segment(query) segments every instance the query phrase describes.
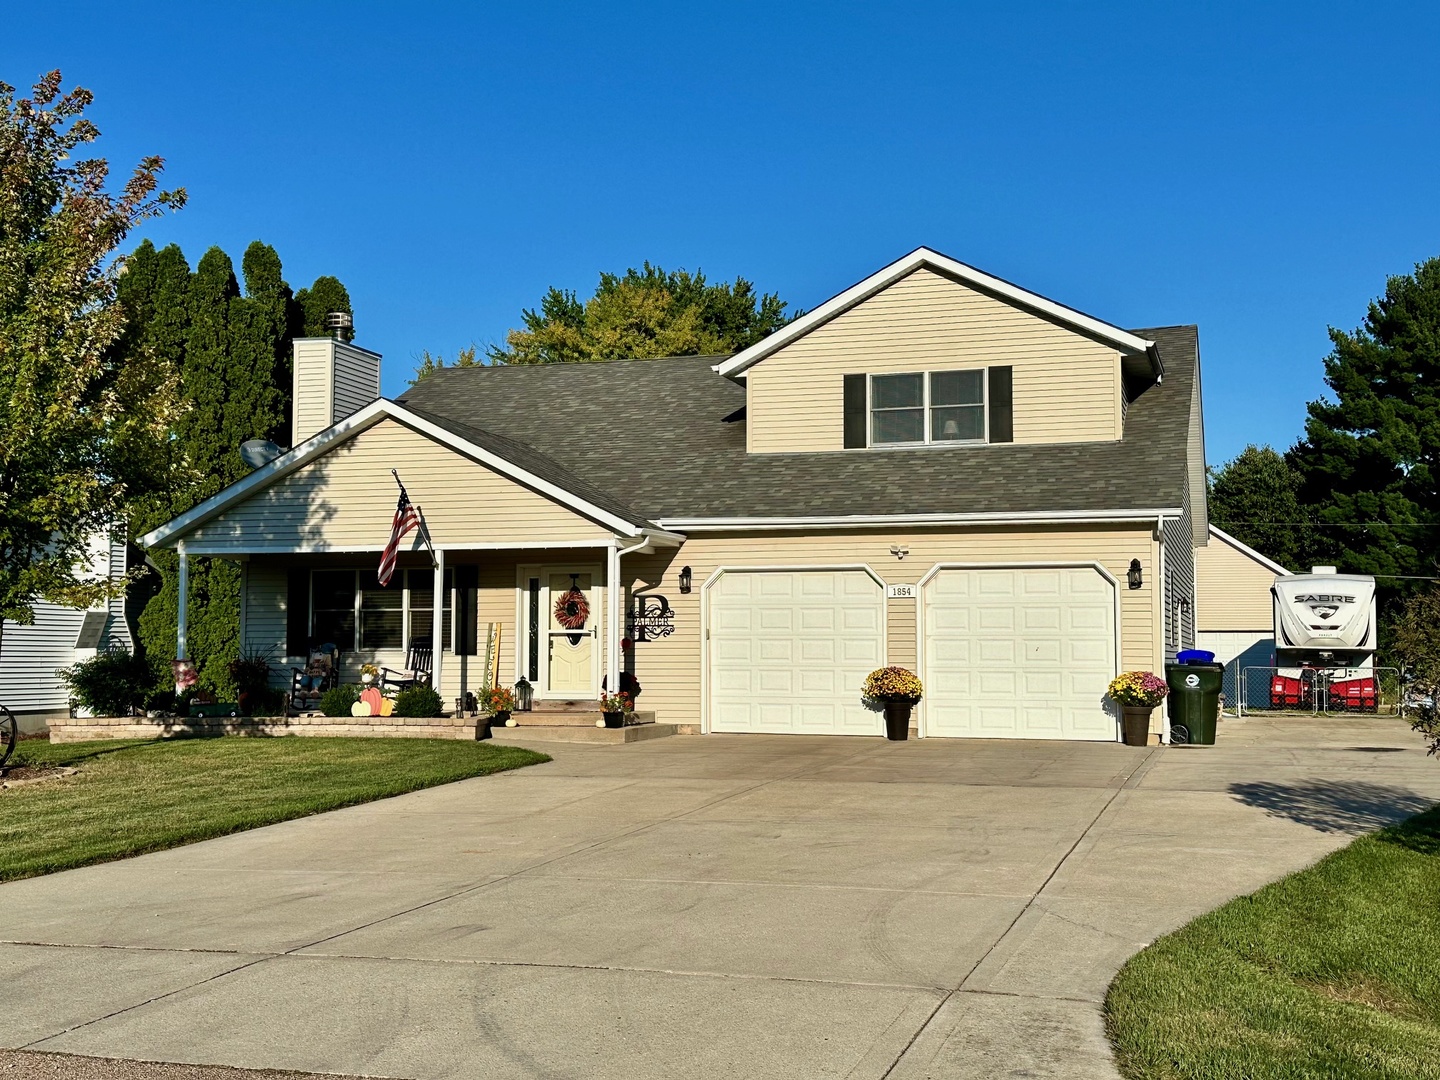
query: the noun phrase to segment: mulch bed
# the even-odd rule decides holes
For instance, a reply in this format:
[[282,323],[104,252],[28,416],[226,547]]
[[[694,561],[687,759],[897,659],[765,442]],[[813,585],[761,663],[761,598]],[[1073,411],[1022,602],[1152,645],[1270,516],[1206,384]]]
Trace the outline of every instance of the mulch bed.
[[4,789],[51,780],[61,779],[79,773],[79,768],[48,765],[29,766],[28,765],[0,767],[0,789]]

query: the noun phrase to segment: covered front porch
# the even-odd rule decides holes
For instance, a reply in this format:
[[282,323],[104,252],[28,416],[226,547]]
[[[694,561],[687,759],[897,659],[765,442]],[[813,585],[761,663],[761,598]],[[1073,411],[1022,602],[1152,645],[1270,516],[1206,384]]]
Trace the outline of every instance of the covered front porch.
[[[560,546],[448,546],[402,553],[393,577],[383,587],[376,576],[381,551],[250,553],[242,557],[241,639],[243,651],[274,656],[273,688],[288,689],[292,669],[303,666],[310,650],[333,645],[340,655],[340,680],[356,683],[366,663],[393,672],[418,672],[440,693],[446,713],[473,711],[475,694],[488,687],[525,684],[535,703],[596,703],[605,689],[618,687],[627,663],[623,561],[626,555],[654,552],[653,542],[613,540]],[[440,602],[436,604],[436,579],[441,581]]]

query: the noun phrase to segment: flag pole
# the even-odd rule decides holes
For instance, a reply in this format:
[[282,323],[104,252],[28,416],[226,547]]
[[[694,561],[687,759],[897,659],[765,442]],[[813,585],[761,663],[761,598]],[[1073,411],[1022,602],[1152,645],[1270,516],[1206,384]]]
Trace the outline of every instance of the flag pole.
[[[434,542],[429,530],[422,508],[416,504],[412,504],[419,519],[419,530],[421,537],[431,556],[432,564],[432,569],[438,568],[438,562],[436,558]],[[392,468],[391,473],[403,494],[406,490],[398,475],[398,470]]]

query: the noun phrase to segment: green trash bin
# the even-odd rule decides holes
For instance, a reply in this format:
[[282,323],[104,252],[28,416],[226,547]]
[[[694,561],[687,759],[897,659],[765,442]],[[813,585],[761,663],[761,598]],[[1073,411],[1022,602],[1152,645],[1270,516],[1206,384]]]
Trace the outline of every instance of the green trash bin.
[[1211,745],[1215,742],[1224,667],[1217,663],[1166,664],[1166,680],[1170,690],[1168,697],[1168,712],[1172,743]]

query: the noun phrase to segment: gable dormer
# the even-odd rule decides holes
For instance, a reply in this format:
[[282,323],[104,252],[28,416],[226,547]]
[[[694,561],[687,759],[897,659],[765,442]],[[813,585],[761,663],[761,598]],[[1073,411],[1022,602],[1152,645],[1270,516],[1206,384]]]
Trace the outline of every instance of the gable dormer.
[[1000,442],[1055,443],[1114,441],[1123,436],[1127,386],[1148,385],[1160,376],[1158,354],[1151,342],[922,247],[715,368],[720,373],[747,383],[747,450],[759,453],[958,446]]

